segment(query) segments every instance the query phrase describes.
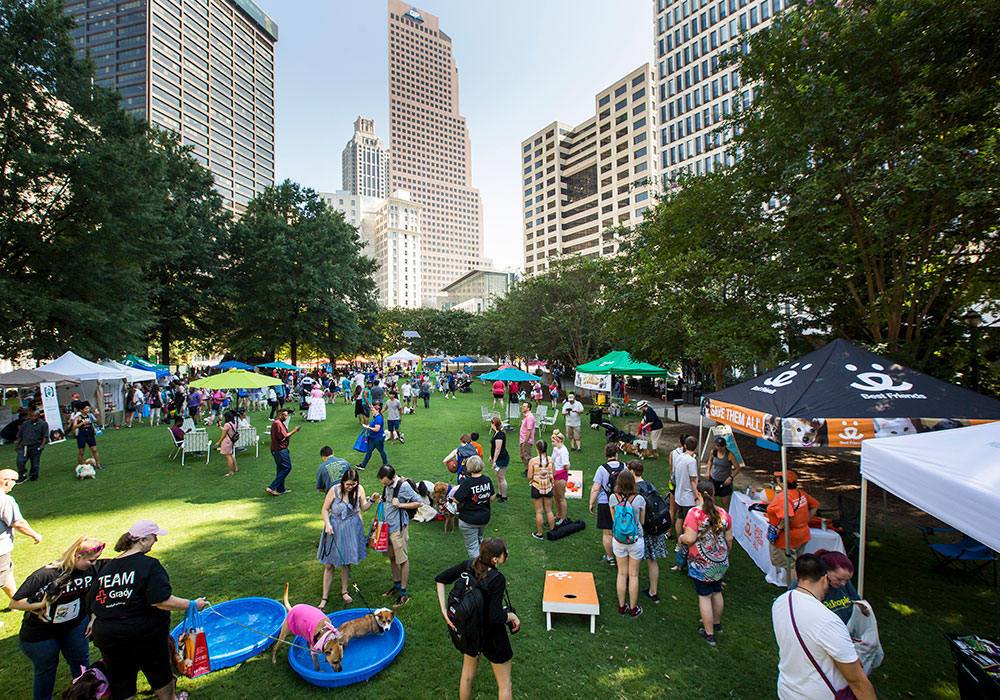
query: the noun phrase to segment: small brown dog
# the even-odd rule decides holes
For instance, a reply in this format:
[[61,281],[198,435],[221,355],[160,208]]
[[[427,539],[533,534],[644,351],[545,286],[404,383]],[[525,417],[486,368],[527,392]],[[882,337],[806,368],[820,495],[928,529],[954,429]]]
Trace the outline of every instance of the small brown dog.
[[276,657],[279,646],[289,634],[301,636],[309,642],[312,659],[316,670],[320,671],[317,653],[324,654],[333,671],[338,672],[342,671],[343,646],[341,642],[339,630],[335,628],[323,612],[314,606],[302,604],[291,607],[288,598],[288,583],[286,583],[283,602],[288,612],[284,621],[277,642],[273,645],[272,663],[276,663]]
[[454,503],[449,501],[448,497],[453,487],[445,482],[436,482],[430,497],[431,505],[444,519],[444,531],[447,532],[450,528],[453,532],[456,528],[456,519],[457,510]]
[[367,615],[351,620],[342,623],[338,629],[339,637],[342,646],[346,647],[351,640],[371,634],[377,634],[390,630],[394,617],[394,612],[387,608],[380,608]]
[[106,675],[106,668],[100,659],[74,680],[72,685],[61,694],[62,700],[98,700],[104,698],[110,698],[109,685]]

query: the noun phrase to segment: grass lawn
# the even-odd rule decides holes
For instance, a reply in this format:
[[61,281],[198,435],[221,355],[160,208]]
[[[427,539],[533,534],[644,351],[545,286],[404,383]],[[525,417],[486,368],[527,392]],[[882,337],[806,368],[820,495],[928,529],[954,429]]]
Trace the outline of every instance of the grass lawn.
[[[279,598],[287,581],[292,602],[318,603],[323,568],[316,560],[322,496],[313,489],[320,448],[327,443],[353,463],[359,461],[351,448],[358,431],[352,405],[329,405],[327,422],[304,425],[291,441],[293,469],[288,481],[289,494],[275,498],[263,492],[275,472],[265,435],[259,459],[250,452],[239,455],[240,473],[226,479],[224,458],[168,462],[168,435],[165,427],[107,431],[98,439],[105,470],[83,484],[74,480],[75,440],[45,450],[40,481],[13,489],[24,515],[45,538],[40,546],[18,534],[13,555],[18,583],[38,567],[54,559],[77,536],[88,533],[112,543],[136,519],[151,518],[170,531],[152,550],[168,570],[177,596],[206,596],[213,603],[249,595]],[[569,500],[569,516],[587,520],[587,530],[556,542],[533,540],[534,514],[516,455],[510,465],[510,502],[495,505],[488,533],[506,538],[511,555],[503,570],[524,628],[514,638],[514,696],[541,698],[775,698],[777,651],[771,628],[770,605],[779,593],[737,545],[727,579],[725,629],[713,650],[698,636],[697,601],[691,582],[661,562],[660,605],[649,604],[637,620],[616,614],[615,570],[600,561],[602,548],[585,500]],[[931,557],[913,528],[882,529],[873,517],[867,589],[877,615],[887,658],[872,679],[885,698],[959,698],[944,631],[1000,634],[1000,594],[980,583],[953,583],[931,570]],[[460,535],[435,522],[410,526],[411,601],[397,613],[407,632],[406,645],[392,665],[367,683],[340,689],[342,698],[456,698],[462,658],[450,643],[439,610],[432,577],[466,556]],[[457,445],[460,433],[479,429],[488,444],[479,409],[488,391],[478,385],[473,392],[448,401],[436,393],[429,408],[403,418],[406,445],[388,445],[389,458],[402,474],[417,479],[444,479],[443,456]],[[316,698],[328,692],[305,683],[289,667],[284,652],[275,666],[265,653],[237,667],[179,683],[195,697],[216,699]],[[557,615],[548,633],[540,603],[545,569],[593,570],[602,604],[596,635],[589,635],[588,618]],[[31,696],[32,666],[16,646],[21,613],[0,611],[0,697],[20,700]],[[376,606],[392,580],[387,559],[372,554],[353,571],[366,597]],[[572,453],[573,468],[583,468],[587,485],[603,458],[604,435],[585,429],[583,453]],[[478,697],[496,696],[493,675],[485,663],[474,687]],[[666,460],[646,462],[646,477],[656,485],[666,486]],[[361,480],[369,494],[376,485],[377,454]],[[0,446],[0,466],[14,466],[14,446]],[[263,435],[268,422],[266,412],[250,417]],[[70,680],[64,664],[57,682],[57,696]],[[341,607],[337,578],[328,611]],[[140,677],[140,696],[149,691]]]

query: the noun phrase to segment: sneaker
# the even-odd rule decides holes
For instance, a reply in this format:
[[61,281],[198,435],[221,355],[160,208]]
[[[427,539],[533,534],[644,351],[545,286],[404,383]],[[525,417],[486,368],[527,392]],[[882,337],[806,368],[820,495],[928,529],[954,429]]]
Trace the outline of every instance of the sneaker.
[[366,470],[366,466],[362,464],[357,464],[356,466],[355,464],[355,469],[362,470]]
[[618,611],[620,615],[624,615],[629,614],[629,607],[627,604],[623,604],[618,607]]
[[394,608],[398,608],[406,604],[409,600],[408,595],[404,594],[400,594],[396,600],[392,607]]
[[382,594],[382,597],[388,597],[397,596],[401,594],[400,589],[394,585],[391,587]]
[[705,639],[709,646],[714,647],[716,646],[716,642],[714,634],[707,634],[704,628],[699,628],[699,634]]
[[22,484],[27,482],[28,481],[28,477],[26,476],[22,476],[17,479],[16,484]]
[[723,624],[721,623],[717,623],[713,625],[713,632],[714,634],[718,634],[722,632],[723,630]]
[[531,536],[536,539],[538,540],[542,540],[545,538],[544,537],[536,532],[531,532]]
[[603,555],[601,560],[612,566],[616,566],[617,565],[616,560],[612,558],[607,556],[608,555]]
[[496,502],[504,503],[508,501],[508,497],[504,496],[498,496],[496,500],[498,501]]
[[399,443],[401,444],[405,444],[405,439],[403,435],[401,434],[400,433],[399,439]]
[[646,589],[642,589],[642,593],[643,593],[648,597],[655,603],[660,604],[660,599],[658,595],[659,594],[651,593],[647,587]]
[[641,606],[637,605],[629,610],[629,615],[634,618],[639,616],[643,613],[643,609]]

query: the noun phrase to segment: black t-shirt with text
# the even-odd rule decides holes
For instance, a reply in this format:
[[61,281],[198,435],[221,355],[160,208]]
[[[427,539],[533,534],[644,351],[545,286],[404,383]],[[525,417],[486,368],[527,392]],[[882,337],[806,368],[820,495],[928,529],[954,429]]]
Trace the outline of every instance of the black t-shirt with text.
[[[20,641],[31,643],[60,638],[80,624],[87,617],[86,596],[96,575],[96,571],[93,567],[85,571],[73,571],[69,578],[61,586],[63,593],[53,602],[48,611],[50,622],[44,621],[33,612],[25,612],[20,631]],[[35,571],[23,582],[13,596],[13,600],[25,600],[60,577],[62,573],[60,569],[46,566]]]
[[144,554],[135,554],[125,557],[109,560],[96,576],[88,597],[88,605],[91,612],[97,616],[97,623],[106,631],[113,630],[127,633],[159,624],[169,625],[170,615],[168,611],[153,607],[171,597],[172,591],[167,573],[159,561]]
[[490,506],[490,500],[495,491],[492,481],[487,477],[481,474],[476,476],[470,476],[462,480],[452,496],[459,504],[459,519],[471,525],[483,525],[489,522],[491,513]]

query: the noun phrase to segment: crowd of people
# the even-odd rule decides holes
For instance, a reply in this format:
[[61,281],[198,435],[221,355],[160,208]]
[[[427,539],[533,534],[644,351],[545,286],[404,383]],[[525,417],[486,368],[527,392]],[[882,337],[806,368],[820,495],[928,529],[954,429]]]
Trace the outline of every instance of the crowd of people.
[[[571,468],[594,468],[588,506],[601,533],[602,562],[615,568],[618,614],[635,618],[643,614],[642,602],[659,604],[660,560],[673,558],[672,571],[688,575],[698,599],[699,635],[712,647],[723,630],[723,589],[734,538],[728,504],[741,466],[723,438],[717,439],[704,464],[699,464],[697,438],[683,434],[669,457],[668,482],[655,485],[645,478],[643,460],[624,461],[617,443],[607,442],[601,465],[573,464],[572,453],[582,451],[582,404],[571,390],[560,407],[566,433],[554,428],[548,441],[540,437],[533,409],[545,399],[540,387],[511,384],[491,387],[495,402],[519,401],[518,451],[524,467],[522,485],[533,506],[535,540],[569,523],[566,490]],[[306,422],[326,421],[326,404],[341,395],[345,404],[352,402],[364,442],[364,459],[354,466],[327,446],[321,450],[316,487],[323,497],[317,558],[323,566],[320,608],[326,608],[338,570],[343,603],[352,604],[352,568],[368,559],[369,545],[362,514],[377,506],[388,531],[386,552],[393,581],[383,594],[396,609],[409,603],[409,527],[418,510],[428,505],[429,494],[388,462],[386,440],[404,443],[403,416],[414,411],[420,398],[427,409],[432,387],[450,397],[462,380],[455,375],[371,371],[346,374],[278,375],[283,383],[265,390],[203,391],[178,378],[166,386],[129,387],[125,426],[144,420],[141,405],[148,405],[150,424],[173,420],[172,430],[181,430],[185,418],[219,424],[222,433],[216,444],[227,463],[226,477],[237,473],[237,436],[247,410],[270,410],[270,448],[277,472],[265,491],[276,497],[288,492],[285,482],[292,467],[289,444],[303,426],[288,427],[289,400],[297,396]],[[0,580],[15,609],[27,612],[18,643],[35,668],[35,699],[51,697],[60,653],[76,678],[89,664],[85,638],[91,636],[104,657],[113,698],[134,696],[136,675],[141,670],[160,699],[175,697],[169,661],[164,665],[170,610],[186,610],[190,601],[173,596],[164,568],[147,554],[164,531],[151,521],[138,522],[118,539],[115,559],[100,559],[105,543],[88,536],[78,537],[57,561],[35,572],[15,589],[10,556],[14,530],[41,541],[8,494],[16,483],[38,478],[38,458],[48,437],[34,408],[27,412],[17,433],[18,471],[0,470]],[[836,553],[804,554],[809,522],[819,503],[799,488],[797,474],[789,472],[788,492],[779,493],[768,508],[768,517],[781,535],[770,544],[774,566],[794,565],[796,581],[774,604],[773,619],[781,654],[778,694],[784,700],[822,696],[801,691],[819,680],[834,689],[849,686],[858,698],[874,697],[843,625],[858,603],[849,560]],[[453,626],[445,606],[446,589],[466,573],[483,586],[486,621],[480,652],[491,662],[501,697],[510,697],[512,648],[508,636],[522,624],[506,597],[506,581],[499,570],[509,557],[504,539],[486,537],[492,505],[511,498],[506,421],[493,417],[488,442],[470,431],[443,461],[456,476],[439,507],[455,516],[467,559],[435,577],[445,622]],[[70,422],[81,460],[88,448],[99,466],[96,437],[100,428],[88,403],[79,402]],[[656,446],[663,426],[649,402],[640,402],[640,431]],[[465,653],[459,697],[469,697],[480,654]],[[382,490],[367,494],[359,476],[376,452],[382,461],[376,476]],[[137,582],[122,605],[110,603],[124,580]],[[61,580],[58,597],[39,595],[54,580]],[[789,541],[786,549],[782,522],[788,497]],[[553,403],[560,394],[555,378],[548,392]],[[810,655],[821,659],[815,670],[802,661]],[[639,574],[645,561],[649,585],[642,587]],[[797,624],[783,615],[795,605]]]

